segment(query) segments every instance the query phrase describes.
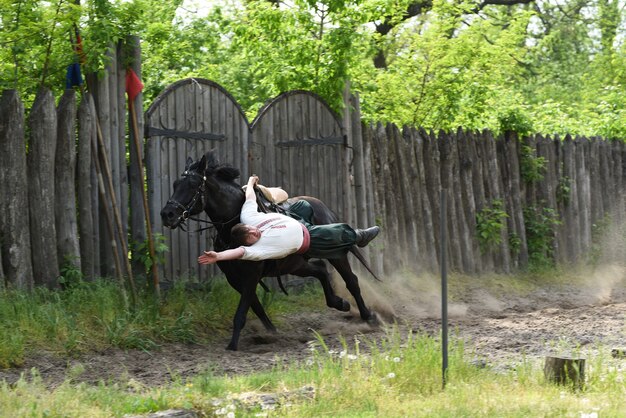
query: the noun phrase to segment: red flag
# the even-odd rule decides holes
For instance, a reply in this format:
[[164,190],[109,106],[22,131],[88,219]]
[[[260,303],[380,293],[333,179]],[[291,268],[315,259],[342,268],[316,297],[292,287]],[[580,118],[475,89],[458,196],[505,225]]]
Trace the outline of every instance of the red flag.
[[137,75],[133,70],[129,68],[126,74],[126,92],[130,101],[133,101],[137,95],[141,92],[144,86],[143,84]]

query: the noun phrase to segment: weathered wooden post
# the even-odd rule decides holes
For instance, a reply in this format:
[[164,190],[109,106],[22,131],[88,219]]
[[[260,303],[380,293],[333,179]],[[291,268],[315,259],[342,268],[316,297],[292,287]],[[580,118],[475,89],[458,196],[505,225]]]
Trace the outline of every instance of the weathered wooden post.
[[544,371],[544,375],[547,381],[562,385],[570,385],[576,389],[582,389],[585,378],[585,358],[560,357],[548,356],[545,358]]
[[76,102],[74,90],[66,90],[59,103],[57,111],[58,128],[57,133],[57,144],[55,162],[55,221],[57,236],[57,253],[61,269],[64,263],[69,263],[79,270],[81,265],[78,233],[75,184],[76,146]]
[[5,280],[7,284],[19,289],[31,289],[33,285],[33,274],[31,256],[28,195],[24,192],[27,188],[27,168],[24,126],[24,108],[16,90],[4,90],[0,102],[0,168],[0,232],[3,238],[0,242],[0,252],[3,260]]
[[79,216],[79,225],[81,268],[84,278],[94,279],[98,273],[97,266],[97,256],[99,237],[97,213],[93,208],[98,206],[94,199],[94,192],[97,196],[97,188],[92,179],[93,168],[92,159],[92,144],[95,140],[96,131],[95,120],[95,105],[90,93],[83,93],[78,112],[79,116],[77,174],[77,189]]
[[50,90],[44,89],[39,92],[32,107],[29,117],[30,139],[27,159],[28,185],[33,273],[35,283],[52,288],[58,286],[57,279],[60,275],[56,244],[56,233],[54,207],[55,197],[54,170],[57,135],[57,118],[54,98]]

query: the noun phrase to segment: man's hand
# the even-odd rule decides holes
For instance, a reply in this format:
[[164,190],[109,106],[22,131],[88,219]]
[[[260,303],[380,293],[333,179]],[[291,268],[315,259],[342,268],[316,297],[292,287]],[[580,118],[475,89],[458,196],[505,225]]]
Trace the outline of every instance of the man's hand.
[[249,177],[249,179],[246,188],[245,196],[246,200],[251,200],[256,201],[256,197],[254,189],[255,185],[257,184],[259,179],[257,175],[253,175]]
[[213,264],[218,261],[218,253],[214,251],[204,251],[204,254],[198,257],[198,263],[201,264],[207,265],[208,264]]

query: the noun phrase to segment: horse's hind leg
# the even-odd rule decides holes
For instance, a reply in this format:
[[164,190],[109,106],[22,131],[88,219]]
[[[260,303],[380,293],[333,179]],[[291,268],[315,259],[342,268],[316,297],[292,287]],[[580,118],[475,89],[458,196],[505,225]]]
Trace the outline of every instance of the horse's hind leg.
[[361,292],[357,277],[353,272],[346,256],[340,259],[332,259],[328,260],[337,270],[342,277],[348,290],[354,298],[359,310],[360,315],[363,320],[371,322],[377,320],[375,313],[366,306],[361,294]]
[[267,315],[264,309],[255,292],[252,296],[251,304],[251,308],[255,314],[263,324],[266,330],[273,332],[277,331],[275,326],[273,324],[270,319]]
[[323,288],[327,306],[345,312],[350,311],[350,303],[344,299],[336,295],[330,281],[330,275],[323,260],[317,260],[306,263],[306,262],[300,267],[291,273],[302,277],[311,276],[317,278],[320,282]]

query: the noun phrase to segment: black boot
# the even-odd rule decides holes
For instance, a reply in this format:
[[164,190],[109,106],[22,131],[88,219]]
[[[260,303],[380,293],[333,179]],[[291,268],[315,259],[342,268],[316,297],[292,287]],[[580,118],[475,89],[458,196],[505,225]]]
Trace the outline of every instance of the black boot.
[[356,240],[355,244],[359,247],[364,247],[372,240],[377,236],[381,229],[377,226],[376,226],[365,229],[355,229],[356,235]]

